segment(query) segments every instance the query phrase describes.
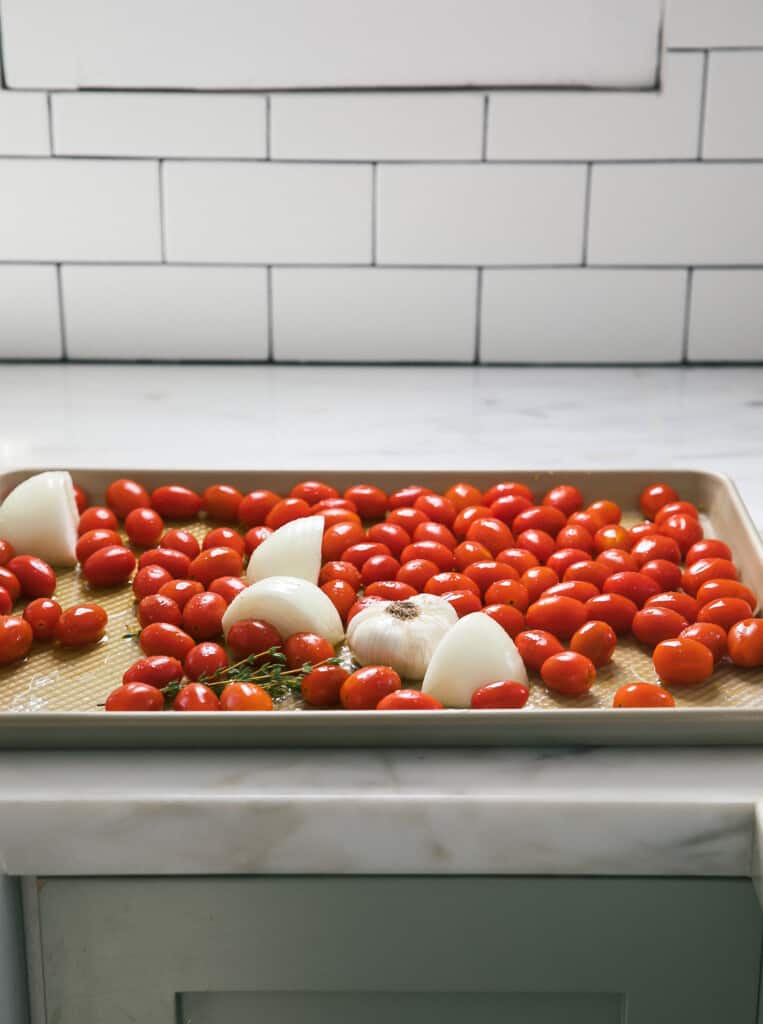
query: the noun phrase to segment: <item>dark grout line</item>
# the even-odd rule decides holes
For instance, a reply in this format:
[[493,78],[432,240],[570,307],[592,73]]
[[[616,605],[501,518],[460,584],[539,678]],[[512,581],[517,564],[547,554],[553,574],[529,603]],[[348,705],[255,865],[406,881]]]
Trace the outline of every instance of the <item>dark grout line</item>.
[[159,213],[160,237],[160,243],[161,263],[166,265],[167,261],[166,236],[165,213],[164,188],[164,182],[163,161],[159,161],[158,168],[158,191]]
[[377,246],[378,224],[378,169],[375,162],[372,166],[371,201],[371,265],[375,266],[377,262]]
[[584,204],[582,263],[583,266],[587,265],[590,223],[591,190],[592,178],[592,163],[587,164]]
[[52,98],[52,93],[46,93],[46,99],[48,122],[48,134],[50,154],[51,158],[55,156],[54,136],[53,127]]
[[697,160],[702,160],[704,146],[705,128],[707,105],[707,94],[709,70],[709,52],[705,50],[701,89],[698,138],[697,156]]
[[483,162],[487,161],[488,135],[489,113],[489,106],[490,98],[489,94],[484,95],[483,112],[482,136],[481,147],[481,159]]
[[62,282],[62,267],[60,263],[56,266],[57,286],[57,292],[59,312],[59,320],[61,340],[61,358],[63,362],[69,362],[67,337],[66,332],[66,324],[64,310],[64,302]]
[[[187,368],[202,367],[295,367],[333,369],[361,368],[400,368],[453,369],[470,371],[495,368],[509,368],[521,370],[564,370],[585,372],[592,368],[615,371],[621,368],[689,371],[703,368],[715,371],[745,367],[763,371],[761,361],[741,360],[713,361],[698,360],[683,364],[675,360],[664,362],[646,361],[642,362],[624,361],[600,362],[583,361],[577,362],[485,361],[476,366],[468,360],[420,361],[367,361],[279,360],[270,364],[263,359],[201,360],[73,358],[67,361],[66,366],[169,366]],[[49,358],[32,359],[26,358],[0,357],[0,365],[39,365],[62,366],[62,360]]]
[[681,360],[683,364],[688,364],[689,360],[690,325],[691,315],[691,302],[693,285],[694,271],[694,267],[688,267],[687,274],[684,315],[684,325],[682,343],[682,351]]
[[481,354],[482,305],[483,285],[483,267],[477,268],[476,291],[476,311],[475,334],[475,342],[473,362],[476,366],[480,364]]
[[[374,267],[379,270],[396,269],[452,272],[478,269],[477,263],[463,264],[411,263],[397,262],[371,264],[367,261],[335,263],[253,261],[249,262],[172,260],[165,264],[158,260],[64,260],[50,258],[43,260],[15,259],[0,259],[0,266],[47,266],[56,265],[71,266],[119,269],[123,268],[168,266],[200,269],[211,268],[266,269],[270,267],[281,269],[305,269],[338,270]],[[641,270],[672,271],[688,269],[688,263],[588,263],[584,266],[577,261],[564,263],[499,263],[479,264],[483,269],[498,270],[523,270],[550,271],[583,269],[590,270],[615,270],[624,272]],[[692,263],[692,269],[709,270],[763,270],[763,263]]]
[[265,101],[265,140],[266,146],[265,155],[265,159],[270,161],[272,152],[271,145],[271,98],[269,94],[264,97]]
[[270,266],[266,268],[266,291],[267,313],[267,363],[275,363],[274,352],[274,321],[273,298],[273,268]]

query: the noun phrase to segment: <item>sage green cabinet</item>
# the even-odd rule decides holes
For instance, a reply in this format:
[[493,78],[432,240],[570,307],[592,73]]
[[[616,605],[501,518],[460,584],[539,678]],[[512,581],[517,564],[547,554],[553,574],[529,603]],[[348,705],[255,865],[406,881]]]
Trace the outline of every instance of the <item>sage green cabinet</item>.
[[41,953],[47,1022],[58,1024],[320,1024],[329,1021],[369,1024],[664,1024],[756,1024],[762,915],[748,880],[459,877],[346,877],[49,879],[38,885]]

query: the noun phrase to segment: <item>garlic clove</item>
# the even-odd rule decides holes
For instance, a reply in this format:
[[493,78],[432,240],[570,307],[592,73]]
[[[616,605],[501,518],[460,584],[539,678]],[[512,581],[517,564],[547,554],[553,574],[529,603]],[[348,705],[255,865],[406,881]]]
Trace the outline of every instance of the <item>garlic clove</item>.
[[33,476],[17,485],[0,505],[0,536],[12,544],[17,553],[33,554],[56,566],[76,566],[77,527],[79,518],[71,475],[65,471],[47,471]]
[[228,607],[222,619],[223,631],[226,637],[233,624],[244,619],[259,619],[270,623],[284,639],[297,632],[311,632],[326,638],[329,642],[335,645],[341,641],[344,635],[342,623],[336,608],[326,594],[312,583],[300,578],[284,576],[270,576],[251,585],[237,595]]
[[354,657],[361,665],[385,664],[395,669],[402,677],[413,680],[422,679],[432,656],[442,638],[458,621],[457,614],[447,601],[435,595],[422,594],[401,602],[382,601],[374,603],[355,615],[348,626],[347,640]]
[[317,584],[321,566],[321,552],[325,521],[323,516],[317,515],[294,520],[279,528],[253,551],[247,567],[247,578],[252,582],[274,576],[286,576],[304,579],[313,584]]
[[527,685],[526,669],[514,643],[501,626],[482,612],[475,612],[464,617],[443,637],[432,657],[422,685],[422,691],[430,694],[446,706],[469,708],[473,692],[483,685],[502,680],[513,680]]

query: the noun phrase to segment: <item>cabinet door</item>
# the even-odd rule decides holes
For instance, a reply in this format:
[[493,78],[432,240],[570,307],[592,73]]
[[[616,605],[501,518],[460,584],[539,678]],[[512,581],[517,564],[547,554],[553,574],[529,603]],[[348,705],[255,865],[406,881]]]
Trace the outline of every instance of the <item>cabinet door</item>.
[[314,1024],[332,1020],[366,1024],[461,1024],[657,1024],[691,1020],[692,1024],[754,1024],[756,1010],[761,933],[760,913],[748,880],[455,877],[271,877],[261,878],[51,879],[40,890],[41,941],[48,1021],[57,1024]]

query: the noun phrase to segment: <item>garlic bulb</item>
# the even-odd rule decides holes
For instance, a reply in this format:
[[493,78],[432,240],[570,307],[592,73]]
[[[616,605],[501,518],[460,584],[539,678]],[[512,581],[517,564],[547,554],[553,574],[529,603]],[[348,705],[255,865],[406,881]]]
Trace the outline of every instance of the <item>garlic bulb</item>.
[[251,582],[273,576],[286,576],[304,579],[313,584],[317,584],[321,565],[321,553],[325,521],[323,516],[317,515],[291,521],[280,527],[253,551],[247,567],[247,577]]
[[439,596],[420,594],[404,601],[376,601],[354,616],[348,626],[347,639],[353,655],[361,665],[380,664],[389,665],[405,678],[414,680],[423,678],[436,647],[457,621],[457,614],[450,604]]
[[432,657],[422,685],[422,691],[430,694],[446,706],[466,708],[470,706],[473,692],[481,686],[502,680],[511,680],[527,684],[526,669],[513,641],[500,625],[483,612],[475,612],[464,617],[444,636]]
[[270,576],[251,585],[237,595],[228,607],[222,619],[223,631],[226,637],[233,624],[244,619],[259,619],[270,623],[284,639],[297,632],[310,632],[322,636],[334,645],[340,642],[344,635],[342,623],[336,608],[326,594],[313,584],[303,579],[285,576]]
[[68,566],[76,565],[77,526],[79,518],[71,476],[67,471],[49,471],[34,475],[16,486],[0,505],[0,537],[10,542],[18,554],[26,553],[36,555],[53,565]]

